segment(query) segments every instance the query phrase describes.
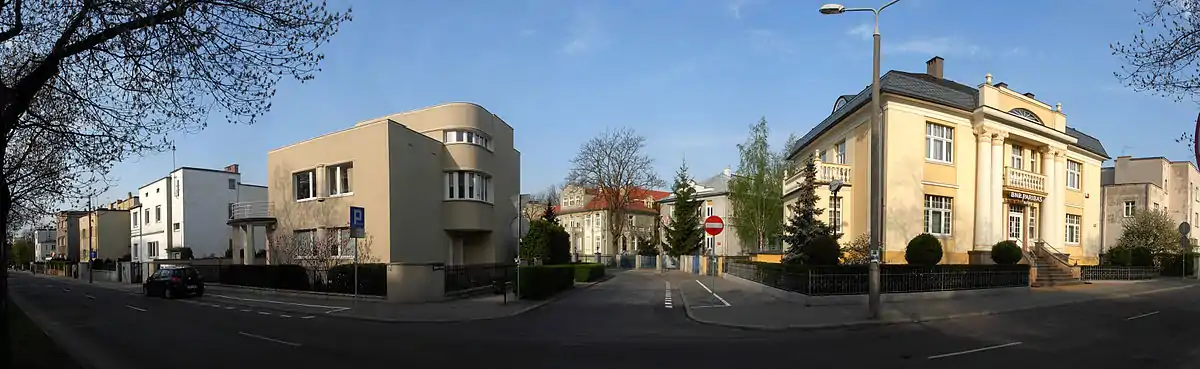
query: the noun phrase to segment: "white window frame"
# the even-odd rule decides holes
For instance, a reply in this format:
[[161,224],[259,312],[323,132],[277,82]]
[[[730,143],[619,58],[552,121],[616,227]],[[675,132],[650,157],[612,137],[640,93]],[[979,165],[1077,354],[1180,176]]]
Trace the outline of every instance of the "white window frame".
[[158,256],[158,249],[159,241],[150,241],[146,243],[147,249],[147,258],[153,258]]
[[1016,144],[1012,144],[1010,149],[1011,151],[1011,166],[1015,169],[1024,170],[1024,157],[1023,152],[1024,148],[1021,146]]
[[1066,160],[1066,184],[1067,188],[1080,191],[1082,183],[1082,163],[1071,160]]
[[327,238],[339,246],[336,251],[331,253],[331,258],[344,259],[352,259],[354,251],[350,239],[350,228],[346,227],[342,227],[340,228],[331,228],[325,229],[328,235]]
[[444,144],[469,144],[482,147],[490,151],[494,151],[494,140],[489,134],[473,129],[455,129],[444,131]]
[[353,194],[353,181],[351,177],[353,172],[353,162],[346,162],[326,167],[326,175],[325,179],[328,184],[328,192],[329,196],[347,196]]
[[843,165],[847,163],[846,150],[846,142],[844,139],[835,144],[834,148],[835,154],[835,163]]
[[161,205],[156,205],[155,208],[155,222],[157,223],[161,223],[162,217]]
[[843,217],[842,206],[842,197],[838,196],[836,197],[830,197],[829,202],[829,223],[833,230],[834,234],[842,234],[842,228]]
[[[292,180],[294,189],[293,194],[295,201],[304,201],[314,199],[317,197],[317,189],[315,169],[309,169],[307,170],[299,171],[292,174]],[[301,197],[301,178],[307,177],[308,197]]]
[[1075,245],[1080,243],[1082,217],[1074,214],[1065,214],[1065,243],[1068,244]]
[[444,173],[445,177],[445,200],[469,200],[493,203],[494,183],[493,179],[489,174],[472,171],[450,171]]
[[1136,212],[1136,201],[1123,201],[1123,217],[1128,218],[1135,216]]
[[926,159],[935,162],[949,164],[953,164],[954,154],[954,147],[953,142],[954,132],[954,128],[949,126],[928,122],[926,124]]
[[714,215],[714,208],[712,200],[706,200],[705,207],[705,217],[712,216]]
[[317,238],[317,230],[314,229],[293,230],[293,242],[297,243],[295,245],[297,258],[309,258],[316,256],[314,248]]
[[[925,233],[937,236],[948,236],[952,235],[953,217],[953,198],[926,194],[924,200],[924,214],[923,229]],[[940,216],[940,223],[935,227],[933,223],[933,218],[935,214]]]

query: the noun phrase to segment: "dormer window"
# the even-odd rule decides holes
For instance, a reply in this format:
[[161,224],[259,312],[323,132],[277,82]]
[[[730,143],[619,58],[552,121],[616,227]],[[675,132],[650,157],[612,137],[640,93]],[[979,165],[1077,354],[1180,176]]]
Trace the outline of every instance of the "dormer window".
[[1036,114],[1029,110],[1022,108],[1016,108],[1009,111],[1009,114],[1019,117],[1032,122],[1045,125]]

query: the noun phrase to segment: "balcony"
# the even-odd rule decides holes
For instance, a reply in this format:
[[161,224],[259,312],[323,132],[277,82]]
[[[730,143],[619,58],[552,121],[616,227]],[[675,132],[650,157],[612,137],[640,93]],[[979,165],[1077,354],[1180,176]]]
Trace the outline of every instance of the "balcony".
[[[846,184],[851,184],[851,165],[827,163],[816,161],[816,180],[818,184],[827,184],[834,180],[839,180]],[[784,183],[784,194],[794,191],[802,183],[804,179],[800,172],[798,171],[789,176]]]
[[229,213],[230,215],[227,224],[262,223],[275,223],[274,205],[270,202],[262,201],[254,201],[252,202],[239,202],[230,205]]
[[1029,191],[1042,194],[1046,193],[1046,180],[1044,175],[1010,167],[1005,167],[1004,178],[1004,186],[1012,189],[1024,191]]

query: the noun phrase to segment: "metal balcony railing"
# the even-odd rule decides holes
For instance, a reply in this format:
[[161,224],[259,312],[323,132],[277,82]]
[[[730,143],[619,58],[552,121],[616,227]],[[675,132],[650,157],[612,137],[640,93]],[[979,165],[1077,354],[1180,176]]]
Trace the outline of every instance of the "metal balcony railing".
[[272,202],[262,201],[253,201],[251,202],[240,202],[230,205],[229,220],[260,218],[274,218],[274,208]]
[[1006,167],[1004,174],[1004,182],[1005,186],[1012,188],[1037,192],[1041,193],[1045,193],[1046,183],[1046,179],[1044,175],[1010,167]]

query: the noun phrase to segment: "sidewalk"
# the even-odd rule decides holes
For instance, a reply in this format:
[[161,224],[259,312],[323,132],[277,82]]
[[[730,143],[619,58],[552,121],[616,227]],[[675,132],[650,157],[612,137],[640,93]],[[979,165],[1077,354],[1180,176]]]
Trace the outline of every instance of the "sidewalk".
[[1200,280],[1161,279],[1136,283],[1124,282],[1108,282],[1051,288],[1040,288],[1014,291],[1010,293],[954,298],[889,302],[882,304],[881,319],[867,320],[865,304],[833,306],[808,306],[776,297],[743,284],[752,282],[717,279],[715,286],[708,277],[699,280],[705,285],[694,282],[680,286],[689,318],[702,323],[732,327],[771,330],[794,329],[813,329],[908,323],[989,315],[1092,301],[1127,297],[1182,289],[1200,285]]

